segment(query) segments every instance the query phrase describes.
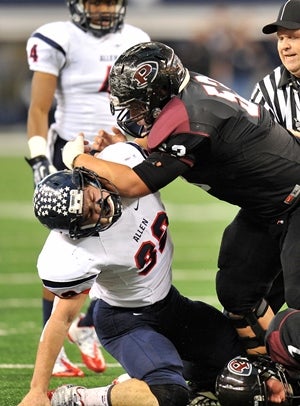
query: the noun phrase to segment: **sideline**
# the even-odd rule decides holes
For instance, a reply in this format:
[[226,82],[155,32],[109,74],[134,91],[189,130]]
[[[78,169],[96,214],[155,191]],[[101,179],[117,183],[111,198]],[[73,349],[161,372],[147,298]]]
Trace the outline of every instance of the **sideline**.
[[22,157],[28,154],[28,150],[26,132],[26,128],[13,132],[3,129],[0,130],[0,156],[14,156],[14,157],[18,156]]
[[[8,127],[6,128],[0,126],[0,156],[4,156],[8,157],[10,156],[15,157],[19,157],[23,158],[25,156],[29,156],[29,150],[27,142],[26,127],[17,127],[15,130]],[[1,5],[0,8],[1,11]]]

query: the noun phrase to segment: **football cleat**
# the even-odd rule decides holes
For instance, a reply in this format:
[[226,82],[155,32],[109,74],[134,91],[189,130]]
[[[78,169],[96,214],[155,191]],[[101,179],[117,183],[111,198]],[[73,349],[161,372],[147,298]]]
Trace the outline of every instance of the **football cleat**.
[[67,356],[65,352],[64,348],[62,348],[57,358],[52,372],[52,376],[55,377],[84,377],[84,372],[70,361]]
[[74,320],[69,330],[68,335],[69,340],[77,345],[81,353],[81,356],[84,363],[89,369],[95,372],[103,372],[106,368],[106,363],[102,353],[99,347],[101,345],[96,334],[94,327],[78,326],[79,321],[83,318],[83,314]]
[[48,392],[48,396],[51,402],[51,406],[85,406],[84,400],[83,398],[86,388],[84,387],[67,384],[68,385],[63,385],[59,387],[54,391]]
[[188,405],[189,406],[221,406],[216,397],[212,392],[206,392],[202,391],[204,392],[199,392],[196,394],[194,399],[192,399]]

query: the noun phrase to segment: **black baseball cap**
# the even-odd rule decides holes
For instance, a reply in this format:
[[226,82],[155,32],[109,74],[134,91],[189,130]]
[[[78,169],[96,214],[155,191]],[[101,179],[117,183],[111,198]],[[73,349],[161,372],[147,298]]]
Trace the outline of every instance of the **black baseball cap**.
[[268,353],[273,361],[281,364],[288,370],[300,371],[300,310],[299,310],[289,308],[276,314],[270,324],[266,334],[266,345]]
[[300,0],[287,0],[281,7],[278,16],[277,21],[274,22],[263,27],[262,32],[265,34],[269,34],[277,32],[278,28],[279,27],[287,29],[295,30],[300,29]]

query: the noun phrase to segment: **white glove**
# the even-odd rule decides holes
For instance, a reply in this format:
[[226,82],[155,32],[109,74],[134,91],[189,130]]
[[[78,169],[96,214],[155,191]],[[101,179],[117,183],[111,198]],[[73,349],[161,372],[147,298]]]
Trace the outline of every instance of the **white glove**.
[[62,151],[62,157],[63,161],[67,168],[72,169],[73,167],[73,163],[76,157],[79,155],[84,153],[84,136],[81,134],[75,138],[75,140],[67,142],[64,147]]

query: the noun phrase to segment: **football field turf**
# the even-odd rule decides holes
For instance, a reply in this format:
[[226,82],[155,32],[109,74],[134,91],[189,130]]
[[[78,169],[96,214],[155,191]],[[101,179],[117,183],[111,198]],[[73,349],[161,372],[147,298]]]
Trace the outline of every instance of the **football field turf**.
[[[0,406],[16,406],[29,388],[36,348],[42,328],[41,295],[41,285],[35,267],[37,256],[47,235],[47,231],[34,217],[31,204],[33,186],[31,171],[21,156],[0,156],[1,191],[0,198],[0,289],[1,293],[0,300]],[[199,189],[179,179],[161,192],[169,215],[170,227],[175,247],[174,258],[174,285],[184,294],[192,298],[206,301],[220,308],[215,294],[214,283],[218,249],[223,228],[233,217],[237,209],[210,197]],[[90,387],[106,385],[123,372],[114,359],[104,352],[108,365],[107,370],[102,374],[95,374],[82,366],[79,352],[75,346],[66,341],[65,348],[71,360],[81,365],[86,375],[84,378],[59,379],[54,377],[51,382],[51,388],[64,383],[70,382]],[[126,249],[126,240],[123,247]]]

